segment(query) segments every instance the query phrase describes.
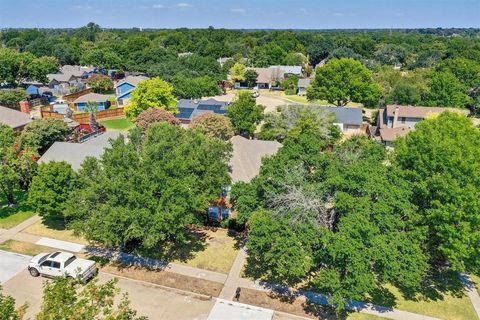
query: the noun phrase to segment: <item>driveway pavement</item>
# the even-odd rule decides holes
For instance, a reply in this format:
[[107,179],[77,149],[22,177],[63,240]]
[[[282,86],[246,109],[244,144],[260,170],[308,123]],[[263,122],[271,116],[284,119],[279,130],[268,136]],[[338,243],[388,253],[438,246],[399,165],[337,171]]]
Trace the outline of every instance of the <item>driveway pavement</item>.
[[3,284],[9,280],[14,277],[20,272],[26,268],[31,257],[23,255],[4,251],[0,250],[0,284],[4,285]]
[[[131,306],[138,311],[138,316],[143,315],[149,317],[149,319],[169,320],[173,319],[184,320],[205,320],[213,307],[215,300],[207,298],[194,294],[184,293],[174,290],[168,290],[156,285],[130,279],[123,278],[119,278],[118,286],[124,294],[126,291],[131,301]],[[29,306],[27,310],[26,318],[32,318],[37,314],[41,307],[42,291],[43,283],[50,280],[40,277],[36,278],[32,278],[26,269],[19,273],[4,284],[3,285],[3,292],[14,297],[18,306],[22,305],[27,302]],[[102,272],[98,276],[101,284],[113,278],[115,276]]]

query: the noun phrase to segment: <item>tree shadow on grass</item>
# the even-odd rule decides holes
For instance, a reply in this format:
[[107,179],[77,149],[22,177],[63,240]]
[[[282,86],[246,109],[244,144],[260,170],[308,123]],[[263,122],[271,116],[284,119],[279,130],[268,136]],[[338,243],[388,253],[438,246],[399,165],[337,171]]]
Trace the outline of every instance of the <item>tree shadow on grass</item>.
[[[394,284],[399,290],[402,295],[406,300],[419,302],[420,301],[443,301],[446,294],[459,298],[465,295],[463,283],[461,281],[457,272],[444,268],[438,268],[440,269],[433,270],[428,274],[422,283],[420,290],[415,291],[402,287],[401,284]],[[395,307],[397,303],[395,295],[389,290],[385,288],[378,288],[372,293],[370,302],[380,306],[391,307]]]
[[29,211],[33,210],[29,204],[28,205],[27,198],[27,193],[19,191],[17,193],[16,191],[14,196],[16,204],[12,206],[8,205],[6,200],[2,195],[0,198],[0,219],[3,219],[20,212]]

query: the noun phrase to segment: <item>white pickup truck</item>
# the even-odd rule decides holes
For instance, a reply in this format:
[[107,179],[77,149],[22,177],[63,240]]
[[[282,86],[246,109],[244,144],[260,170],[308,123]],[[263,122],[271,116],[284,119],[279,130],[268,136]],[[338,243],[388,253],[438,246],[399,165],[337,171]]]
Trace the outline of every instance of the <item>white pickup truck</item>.
[[66,275],[66,276],[79,279],[82,281],[86,281],[95,275],[98,271],[94,261],[78,258],[71,253],[63,252],[55,252],[53,253],[42,253],[37,255],[30,260],[28,267],[30,274],[34,277],[41,275],[49,277],[57,277]]

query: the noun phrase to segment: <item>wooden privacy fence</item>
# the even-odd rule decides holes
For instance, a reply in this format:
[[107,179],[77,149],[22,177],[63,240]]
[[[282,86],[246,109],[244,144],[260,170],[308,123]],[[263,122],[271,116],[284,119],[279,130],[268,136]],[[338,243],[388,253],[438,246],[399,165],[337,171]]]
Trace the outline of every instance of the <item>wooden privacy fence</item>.
[[[105,119],[109,118],[124,117],[123,108],[116,108],[114,109],[110,109],[99,111],[95,113],[97,120]],[[51,106],[46,106],[41,108],[41,117],[46,118],[63,119],[65,115],[53,112]],[[78,122],[81,124],[89,124],[89,117],[90,117],[89,113],[77,113],[72,116],[74,121]]]
[[63,96],[63,99],[70,103],[71,103],[75,100],[81,96],[85,95],[92,92],[93,91],[92,88],[87,88],[89,89],[82,90],[74,93],[68,94]]

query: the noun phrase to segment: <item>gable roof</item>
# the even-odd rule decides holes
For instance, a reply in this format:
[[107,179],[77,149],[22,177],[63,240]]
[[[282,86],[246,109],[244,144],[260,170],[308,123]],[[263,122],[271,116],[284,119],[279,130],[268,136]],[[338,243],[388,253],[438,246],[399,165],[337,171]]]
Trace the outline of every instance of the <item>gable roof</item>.
[[182,99],[178,101],[177,106],[180,112],[174,115],[177,119],[191,121],[195,117],[207,112],[212,112],[223,115],[227,113],[227,107],[229,103],[224,101],[218,101],[212,98],[204,100],[196,100]]
[[69,82],[72,78],[76,78],[77,77],[73,75],[68,73],[66,74],[59,73],[57,74],[48,74],[47,77],[49,81],[50,82],[54,80],[58,81],[59,82]]
[[93,93],[89,93],[78,97],[75,101],[74,99],[73,103],[85,103],[90,101],[99,102],[104,102],[108,101],[109,97],[109,96],[101,94]]
[[411,130],[410,128],[406,127],[399,127],[395,128],[381,128],[379,129],[381,140],[385,142],[391,142],[395,140],[396,138],[407,135]]
[[436,107],[420,107],[412,106],[392,105],[388,105],[386,109],[388,117],[394,117],[394,112],[398,111],[398,117],[420,118],[423,119],[429,116],[429,115],[441,113],[450,109],[446,108]]
[[1,106],[0,107],[0,123],[3,124],[7,125],[14,129],[21,128],[33,121],[33,120],[30,115],[13,109]]
[[354,125],[362,125],[363,121],[363,116],[361,108],[347,107],[338,107],[324,106],[319,107],[335,115],[336,119],[334,122],[339,123]]
[[88,66],[68,65],[63,65],[60,69],[60,73],[65,74],[72,75],[76,77],[81,77],[86,73],[92,72],[96,69],[92,66]]
[[149,80],[150,78],[146,76],[138,75],[140,76],[132,76],[130,75],[119,81],[115,86],[115,88],[125,83],[128,83],[134,86],[138,86],[137,85],[140,81]]
[[262,158],[268,155],[274,155],[282,145],[276,141],[250,140],[240,136],[234,136],[231,140],[233,147],[233,153],[230,161],[231,173],[231,177],[233,182],[243,181],[248,182],[258,174],[260,170]]
[[278,66],[272,66],[270,67],[271,69],[276,68],[281,70],[284,74],[288,74],[301,75],[302,73],[302,66],[285,66],[282,65]]
[[111,131],[94,138],[83,143],[55,142],[41,157],[38,162],[40,163],[44,163],[52,161],[64,161],[70,164],[74,170],[78,170],[85,159],[90,156],[92,157],[99,158],[103,155],[105,148],[109,148],[111,145],[109,141],[110,138],[115,139],[121,134],[119,132]]
[[257,82],[258,83],[270,83],[272,80],[271,68],[250,68],[253,70],[258,73]]

